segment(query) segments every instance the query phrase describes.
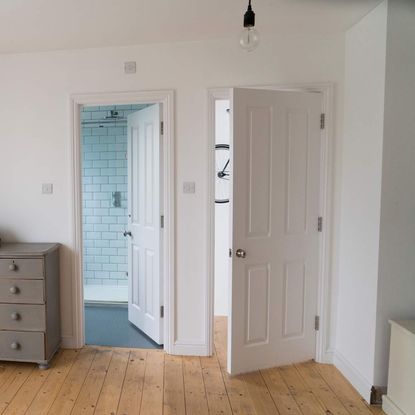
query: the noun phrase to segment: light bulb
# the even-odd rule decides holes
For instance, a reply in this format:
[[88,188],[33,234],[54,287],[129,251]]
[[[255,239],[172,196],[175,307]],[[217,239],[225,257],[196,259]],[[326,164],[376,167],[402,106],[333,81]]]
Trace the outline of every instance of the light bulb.
[[240,38],[239,43],[240,41],[240,46],[245,50],[249,52],[255,50],[259,43],[259,34],[255,27],[251,26],[249,27],[245,27],[242,32]]

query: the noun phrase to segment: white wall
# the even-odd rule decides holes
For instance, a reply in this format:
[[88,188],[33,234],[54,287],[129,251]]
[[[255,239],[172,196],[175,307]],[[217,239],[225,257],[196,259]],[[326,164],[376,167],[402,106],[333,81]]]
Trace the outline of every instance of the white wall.
[[[325,36],[291,36],[263,37],[260,47],[253,53],[247,54],[238,47],[236,39],[69,51],[0,56],[0,195],[0,233],[3,239],[26,241],[58,241],[64,244],[61,263],[62,275],[62,327],[65,344],[72,344],[74,331],[73,310],[73,279],[71,265],[73,234],[71,213],[70,162],[70,112],[69,97],[71,93],[159,89],[172,88],[176,90],[176,202],[177,220],[176,275],[177,321],[174,328],[176,341],[189,346],[189,351],[202,353],[207,351],[205,318],[206,314],[208,201],[207,196],[208,147],[207,142],[207,87],[283,83],[320,82],[335,82],[337,136],[341,136],[342,102],[344,59],[344,34]],[[137,75],[123,75],[123,62],[137,60]],[[182,181],[196,181],[196,195],[182,194]],[[42,182],[54,182],[55,194],[43,197],[40,191]]]
[[389,0],[387,47],[383,165],[379,273],[376,331],[375,385],[386,385],[389,350],[390,328],[387,319],[415,319],[415,192],[414,188],[415,174],[415,2],[411,0]]
[[370,389],[373,384],[378,271],[380,210],[382,163],[383,127],[387,5],[384,2],[346,33],[345,64],[344,138],[342,145],[342,182],[339,263],[337,331],[335,363],[343,372],[365,398],[369,400]]
[[[229,251],[230,245],[230,206],[227,202],[226,204],[215,204],[215,278],[214,309],[215,315],[228,315],[229,299],[230,265]],[[229,100],[217,100],[215,103],[215,140],[216,144],[230,144],[230,117],[228,111],[230,104]]]

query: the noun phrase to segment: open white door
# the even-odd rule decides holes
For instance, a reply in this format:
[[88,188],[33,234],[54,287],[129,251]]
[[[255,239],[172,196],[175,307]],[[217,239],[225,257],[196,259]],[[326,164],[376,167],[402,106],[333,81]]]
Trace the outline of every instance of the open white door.
[[129,321],[145,333],[158,344],[163,344],[163,333],[161,309],[162,304],[161,227],[161,176],[160,172],[161,162],[160,113],[160,105],[153,105],[128,115],[128,200],[129,216],[128,225],[129,233],[128,252],[129,294],[128,311]]
[[319,261],[319,235],[318,231],[321,143],[320,119],[322,98],[320,93],[289,92],[247,89],[234,89],[232,96],[232,135],[233,194],[232,198],[233,230],[233,246],[230,323],[229,327],[228,372],[234,374],[303,361],[315,357],[316,344],[315,323],[317,304]]

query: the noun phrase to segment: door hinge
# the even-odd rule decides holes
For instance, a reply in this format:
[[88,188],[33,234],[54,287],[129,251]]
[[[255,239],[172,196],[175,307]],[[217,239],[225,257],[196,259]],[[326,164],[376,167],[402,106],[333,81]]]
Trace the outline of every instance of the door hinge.
[[164,318],[164,306],[160,306],[160,318]]
[[160,218],[160,223],[161,229],[164,229],[164,215],[161,215]]
[[164,123],[162,120],[160,123],[160,134],[163,135],[164,135]]
[[320,127],[323,131],[325,128],[325,113],[322,113],[320,119]]
[[232,250],[233,249],[229,248],[229,257],[232,258]]
[[322,232],[323,230],[323,219],[320,215],[320,217],[318,217],[318,232]]
[[320,327],[320,316],[315,316],[315,330],[318,331],[319,331]]

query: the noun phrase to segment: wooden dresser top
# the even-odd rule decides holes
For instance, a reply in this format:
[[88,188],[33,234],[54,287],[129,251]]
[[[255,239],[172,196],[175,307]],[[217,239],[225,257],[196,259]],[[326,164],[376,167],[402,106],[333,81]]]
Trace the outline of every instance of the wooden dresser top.
[[0,246],[0,258],[20,257],[25,256],[43,256],[59,248],[60,244],[58,243],[8,243],[2,242]]

